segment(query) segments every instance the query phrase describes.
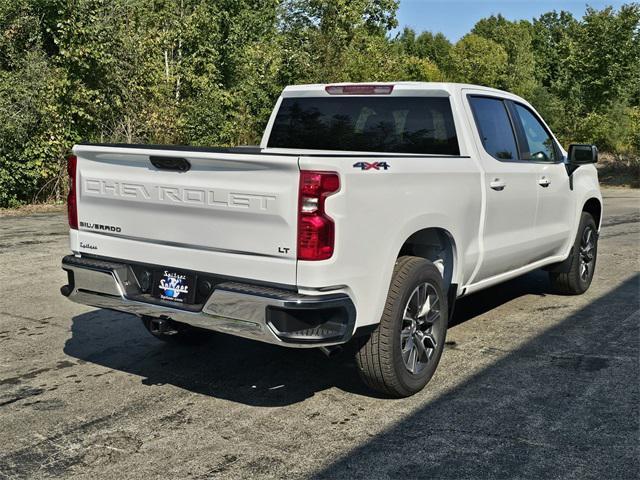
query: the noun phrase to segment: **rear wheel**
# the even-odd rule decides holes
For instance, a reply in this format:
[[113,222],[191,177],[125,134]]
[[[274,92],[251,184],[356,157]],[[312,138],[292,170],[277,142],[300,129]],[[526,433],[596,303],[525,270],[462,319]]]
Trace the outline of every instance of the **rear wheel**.
[[447,298],[444,293],[442,277],[437,267],[427,260],[418,257],[404,256],[397,260],[384,311],[380,323],[371,335],[359,348],[356,357],[361,377],[370,388],[394,397],[404,397],[412,395],[423,389],[433,375],[439,362],[444,346],[448,316]]
[[583,294],[589,287],[592,281],[595,269],[597,257],[597,248],[598,236],[596,223],[592,215],[586,212],[582,212],[580,223],[573,248],[573,254],[570,258],[568,267],[565,272],[550,272],[550,279],[554,291],[562,294],[571,295]]
[[168,343],[177,344],[196,345],[206,342],[210,335],[208,331],[200,329],[168,319],[163,319],[147,316],[142,316],[141,319],[143,324],[152,336],[160,340]]

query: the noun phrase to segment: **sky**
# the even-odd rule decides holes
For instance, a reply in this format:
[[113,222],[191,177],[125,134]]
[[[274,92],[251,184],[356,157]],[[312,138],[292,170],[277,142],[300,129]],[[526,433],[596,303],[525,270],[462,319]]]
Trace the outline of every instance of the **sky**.
[[500,13],[509,20],[531,19],[551,10],[564,10],[572,12],[576,18],[581,18],[587,5],[600,9],[610,5],[616,8],[632,1],[569,0],[419,0],[400,0],[397,17],[399,24],[398,31],[407,26],[412,28],[418,33],[425,30],[444,33],[453,42],[459,40],[464,34],[468,33],[479,19]]

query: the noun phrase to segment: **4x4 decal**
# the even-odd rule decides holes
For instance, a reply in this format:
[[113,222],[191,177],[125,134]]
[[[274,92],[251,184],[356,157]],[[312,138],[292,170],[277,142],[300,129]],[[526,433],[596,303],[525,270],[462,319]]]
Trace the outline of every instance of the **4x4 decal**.
[[355,168],[359,168],[362,170],[371,170],[369,169],[379,170],[381,169],[386,170],[390,168],[390,165],[386,162],[371,162],[373,163],[365,162],[357,162],[352,166]]

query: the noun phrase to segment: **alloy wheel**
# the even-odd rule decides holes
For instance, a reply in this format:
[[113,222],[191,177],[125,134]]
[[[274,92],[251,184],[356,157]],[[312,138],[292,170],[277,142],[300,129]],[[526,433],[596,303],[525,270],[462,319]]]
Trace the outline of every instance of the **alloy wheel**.
[[403,362],[408,371],[413,374],[419,374],[426,366],[437,348],[438,328],[438,321],[440,317],[440,300],[437,292],[433,285],[425,282],[417,286],[412,293],[404,309],[400,338],[400,344]]
[[593,272],[595,256],[596,240],[595,232],[589,225],[583,232],[581,239],[579,250],[580,266],[580,277],[583,281],[587,281]]

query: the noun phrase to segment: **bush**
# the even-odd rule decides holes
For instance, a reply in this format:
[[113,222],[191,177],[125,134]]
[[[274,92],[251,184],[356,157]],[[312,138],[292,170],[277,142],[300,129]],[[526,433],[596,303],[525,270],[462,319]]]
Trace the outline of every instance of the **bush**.
[[574,141],[581,143],[595,143],[601,150],[611,152],[624,156],[640,156],[640,108],[615,105],[608,111],[604,113],[591,112],[586,115],[583,121],[579,123],[574,134]]

